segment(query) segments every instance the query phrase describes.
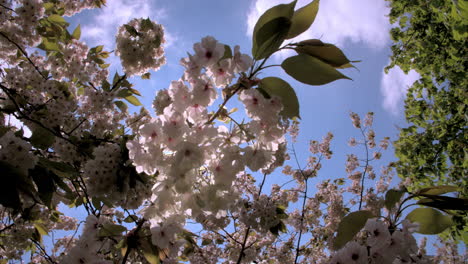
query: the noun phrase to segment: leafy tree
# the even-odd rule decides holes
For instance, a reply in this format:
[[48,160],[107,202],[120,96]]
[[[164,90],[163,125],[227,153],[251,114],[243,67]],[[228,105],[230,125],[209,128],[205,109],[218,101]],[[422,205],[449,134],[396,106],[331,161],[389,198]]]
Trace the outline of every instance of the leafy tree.
[[[393,39],[391,62],[387,69],[398,65],[405,72],[415,69],[422,77],[408,89],[405,104],[406,119],[411,125],[401,130],[399,139],[395,142],[396,154],[399,159],[397,167],[398,174],[402,177],[411,179],[410,188],[414,189],[439,184],[448,184],[462,186],[462,194],[465,198],[468,194],[468,136],[467,132],[468,116],[468,96],[467,92],[468,82],[466,75],[468,64],[467,43],[468,35],[468,0],[436,0],[432,1],[420,0],[387,0],[390,5],[390,22],[395,24],[390,33]],[[460,218],[459,229],[463,229],[464,221]]]

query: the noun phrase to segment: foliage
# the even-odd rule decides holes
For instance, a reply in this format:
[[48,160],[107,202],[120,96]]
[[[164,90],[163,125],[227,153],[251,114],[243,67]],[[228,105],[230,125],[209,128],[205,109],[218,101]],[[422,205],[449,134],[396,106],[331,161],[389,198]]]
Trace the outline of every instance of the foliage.
[[[396,154],[399,159],[397,168],[399,175],[412,181],[408,188],[415,189],[436,184],[444,184],[465,186],[461,193],[464,198],[468,196],[467,160],[467,144],[468,140],[466,131],[468,98],[466,88],[468,84],[466,76],[467,67],[468,7],[468,1],[464,0],[455,1],[449,0],[426,1],[398,0],[387,0],[391,6],[390,17],[390,22],[394,24],[391,34],[394,42],[392,49],[391,63],[388,68],[399,66],[403,71],[416,70],[422,77],[409,88],[405,104],[405,113],[410,126],[401,130],[399,139],[395,142]],[[467,218],[465,213],[462,221],[459,217],[458,230],[462,229]]]

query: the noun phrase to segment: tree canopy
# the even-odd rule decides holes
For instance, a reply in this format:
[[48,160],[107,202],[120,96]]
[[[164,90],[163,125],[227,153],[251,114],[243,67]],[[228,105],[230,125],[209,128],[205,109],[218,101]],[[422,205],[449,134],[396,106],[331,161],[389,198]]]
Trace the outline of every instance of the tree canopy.
[[468,116],[468,80],[466,73],[468,65],[468,1],[462,0],[455,1],[451,0],[387,0],[390,5],[390,21],[394,26],[390,32],[393,40],[391,62],[387,69],[398,65],[405,72],[412,70],[418,71],[420,78],[408,89],[405,104],[405,110],[406,118],[410,125],[401,129],[400,136],[395,143],[396,154],[399,159],[397,169],[400,177],[412,179],[411,188],[418,188],[438,184],[451,184],[463,187],[462,195],[466,197],[468,193],[468,136],[467,132]]

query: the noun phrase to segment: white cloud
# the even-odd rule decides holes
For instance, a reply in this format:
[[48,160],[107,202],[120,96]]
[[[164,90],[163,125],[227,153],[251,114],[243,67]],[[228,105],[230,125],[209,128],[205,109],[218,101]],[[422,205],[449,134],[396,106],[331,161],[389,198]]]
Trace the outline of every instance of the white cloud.
[[[347,41],[358,43],[362,43],[377,49],[385,47],[388,44],[390,24],[387,17],[389,9],[386,5],[385,0],[321,0],[319,7],[319,11],[315,21],[311,28],[300,36],[300,39],[318,38],[325,42],[335,44],[341,47]],[[256,0],[249,11],[247,22],[247,33],[250,37],[258,17],[271,7],[281,3],[287,3],[292,1],[280,0]],[[299,0],[296,9],[308,4],[312,0]]]
[[414,82],[420,78],[420,75],[416,71],[412,70],[405,74],[397,65],[395,67],[389,70],[388,74],[382,73],[381,86],[381,91],[384,97],[383,104],[384,109],[388,111],[393,115],[397,115],[402,112],[403,101],[406,95],[407,90]]
[[[145,0],[113,0],[107,2],[105,6],[97,10],[97,14],[93,16],[90,22],[82,26],[82,36],[90,46],[99,45],[104,45],[109,50],[114,49],[115,43],[115,37],[118,27],[128,22],[134,18],[149,18],[161,24],[160,20],[165,18],[166,14],[164,9],[157,8],[154,3],[157,1]],[[166,31],[166,40],[171,40],[171,38]]]

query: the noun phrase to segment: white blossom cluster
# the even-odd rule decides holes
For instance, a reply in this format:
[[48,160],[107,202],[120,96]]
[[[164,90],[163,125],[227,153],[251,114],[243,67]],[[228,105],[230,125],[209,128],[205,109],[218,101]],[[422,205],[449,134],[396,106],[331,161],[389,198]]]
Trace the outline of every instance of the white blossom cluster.
[[35,164],[37,163],[38,159],[32,152],[32,146],[27,142],[16,136],[12,131],[7,131],[4,135],[0,137],[0,161],[7,163],[19,171],[23,175],[28,175],[28,170],[34,168]]
[[0,54],[0,60],[4,60],[10,64],[14,65],[18,63],[17,59],[16,61],[17,47],[11,42],[15,43],[24,49],[27,46],[35,46],[41,41],[41,37],[36,30],[37,23],[44,15],[43,0],[18,0],[16,1],[2,0],[0,10],[0,23],[1,27],[0,44],[0,50],[3,50]]
[[146,182],[143,182],[143,179],[139,180],[133,178],[126,172],[122,166],[122,155],[120,146],[116,144],[109,143],[96,147],[93,152],[94,159],[90,159],[85,163],[83,175],[88,187],[88,194],[94,197],[102,197],[111,203],[115,203],[127,209],[135,209],[139,207],[145,198],[151,195],[150,187],[151,183],[145,178]]
[[82,234],[71,249],[67,253],[66,255],[62,255],[60,259],[60,263],[79,264],[85,263],[100,264],[112,264],[113,262],[105,259],[105,252],[108,252],[115,244],[110,240],[100,237],[98,233],[103,224],[110,222],[107,218],[102,216],[98,218],[93,215],[89,215],[86,219],[85,225]]
[[61,54],[59,55],[52,55],[48,56],[46,64],[46,69],[48,69],[53,77],[58,80],[64,79],[78,81],[85,83],[92,82],[90,83],[100,84],[103,80],[107,79],[108,73],[109,73],[107,69],[99,67],[99,65],[94,61],[92,59],[88,53],[89,49],[85,43],[75,39],[72,39],[70,43],[66,45],[62,45]]
[[403,228],[395,230],[390,234],[388,225],[381,221],[374,219],[369,219],[366,224],[363,230],[365,234],[363,244],[354,241],[347,243],[345,247],[336,252],[329,263],[331,264],[346,263],[356,263],[365,264],[372,263],[379,264],[416,263],[420,264],[433,263],[424,253],[420,251],[412,232],[417,231],[418,225],[413,224],[406,220],[403,221]]
[[148,19],[132,19],[129,23],[124,25],[119,28],[116,38],[117,47],[116,48],[116,55],[120,57],[123,68],[128,76],[135,75],[141,75],[151,70],[156,70],[164,64],[165,64],[164,50],[162,44],[165,44],[164,31],[163,26]]

